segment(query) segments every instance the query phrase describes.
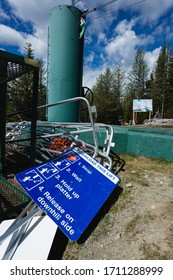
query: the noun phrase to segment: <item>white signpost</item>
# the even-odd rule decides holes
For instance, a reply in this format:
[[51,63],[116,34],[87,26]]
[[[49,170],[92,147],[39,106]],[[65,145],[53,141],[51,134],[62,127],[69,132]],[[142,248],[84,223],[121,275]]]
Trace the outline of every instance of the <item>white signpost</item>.
[[153,100],[151,99],[134,99],[133,102],[133,124],[135,124],[137,119],[137,113],[140,112],[148,112],[149,114],[149,121],[151,118],[151,114],[153,110]]

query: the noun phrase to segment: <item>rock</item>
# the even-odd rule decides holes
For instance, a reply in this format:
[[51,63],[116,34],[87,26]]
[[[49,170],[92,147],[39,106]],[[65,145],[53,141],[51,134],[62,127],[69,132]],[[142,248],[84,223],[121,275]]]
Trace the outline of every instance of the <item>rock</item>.
[[121,234],[118,232],[115,237],[115,240],[117,240],[121,238]]
[[109,217],[109,222],[112,223],[114,222],[114,217]]
[[133,183],[131,182],[129,183],[127,183],[125,188],[128,189],[133,187]]
[[121,238],[121,233],[117,232],[116,233],[112,233],[109,235],[111,238],[111,240],[117,240]]

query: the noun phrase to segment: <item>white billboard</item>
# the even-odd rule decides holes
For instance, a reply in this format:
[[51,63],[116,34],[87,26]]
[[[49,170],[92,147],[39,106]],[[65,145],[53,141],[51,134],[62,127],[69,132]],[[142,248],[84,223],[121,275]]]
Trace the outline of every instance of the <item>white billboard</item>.
[[151,99],[134,99],[133,102],[133,112],[152,112],[153,110],[153,100]]

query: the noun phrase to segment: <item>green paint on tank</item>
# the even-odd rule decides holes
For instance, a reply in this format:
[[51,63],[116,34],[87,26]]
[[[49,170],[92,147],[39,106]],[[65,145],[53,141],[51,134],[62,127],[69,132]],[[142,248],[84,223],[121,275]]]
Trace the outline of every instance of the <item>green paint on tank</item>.
[[[48,104],[54,103],[59,101],[81,96],[82,94],[83,56],[83,49],[84,35],[81,36],[81,30],[80,25],[82,13],[80,10],[72,6],[60,5],[51,10],[49,30],[48,47],[48,63],[47,96]],[[79,102],[74,102],[49,108],[47,113],[48,115],[48,121],[65,122],[79,122],[80,106]]]

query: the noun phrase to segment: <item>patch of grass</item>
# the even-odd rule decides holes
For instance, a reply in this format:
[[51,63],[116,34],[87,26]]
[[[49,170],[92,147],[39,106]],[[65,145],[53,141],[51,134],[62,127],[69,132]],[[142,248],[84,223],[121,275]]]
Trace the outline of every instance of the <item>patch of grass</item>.
[[168,255],[167,252],[163,252],[158,245],[159,244],[152,243],[148,243],[144,242],[140,247],[139,249],[142,253],[144,257],[143,259],[148,260],[166,260],[168,259]]
[[167,240],[168,238],[167,244],[168,244],[170,248],[172,253],[171,254],[169,259],[171,259],[172,261],[173,257],[173,224],[171,224],[168,232],[168,235]]
[[143,171],[140,170],[139,172],[139,170],[134,173],[126,174],[126,178],[125,176],[124,180],[122,180],[122,185],[124,182],[124,186],[125,185],[129,182],[140,184],[140,185],[145,187],[149,186],[149,180],[148,182],[147,178],[144,177],[144,175]]
[[173,180],[168,186],[173,188]]
[[75,242],[69,240],[68,242],[68,246],[72,247],[73,246],[75,245]]
[[138,223],[139,223],[139,221],[141,218],[142,217],[138,214],[134,216],[131,220],[131,221],[128,222],[125,228],[125,233],[127,234],[131,233],[130,234],[136,235],[138,232],[136,228]]
[[141,245],[139,249],[142,253],[144,257],[143,259],[150,260],[172,260],[173,258],[173,224],[171,224],[169,229],[167,233],[167,235],[166,242],[169,248],[167,251],[163,251],[159,246],[158,244],[153,243],[149,243],[145,242]]
[[150,222],[156,219],[156,214],[154,214],[148,211],[146,211],[145,216],[144,214],[143,219],[145,222],[146,223]]
[[124,188],[120,195],[118,199],[112,207],[111,210],[112,213],[115,214],[119,211],[121,211],[126,208],[129,204],[130,202],[131,204],[131,200],[129,191],[128,191],[125,189]]
[[124,189],[120,195],[121,199],[126,199],[128,195],[128,192],[125,190]]
[[161,172],[170,171],[170,175],[171,174],[173,167],[173,162],[165,161],[167,160],[157,159],[147,158],[143,157],[139,157],[132,155],[122,155],[124,156],[120,156],[128,163],[124,166],[126,170],[130,169],[139,170],[143,169],[147,170],[151,170]]
[[141,178],[141,181],[140,182],[142,186],[147,187],[150,185],[149,181],[145,178]]

